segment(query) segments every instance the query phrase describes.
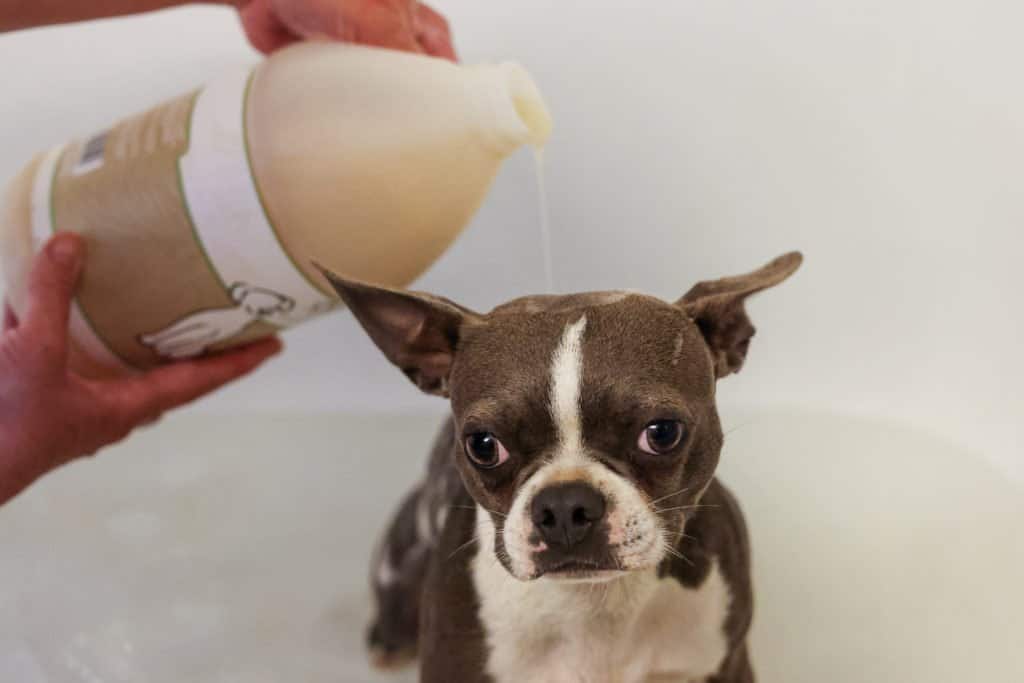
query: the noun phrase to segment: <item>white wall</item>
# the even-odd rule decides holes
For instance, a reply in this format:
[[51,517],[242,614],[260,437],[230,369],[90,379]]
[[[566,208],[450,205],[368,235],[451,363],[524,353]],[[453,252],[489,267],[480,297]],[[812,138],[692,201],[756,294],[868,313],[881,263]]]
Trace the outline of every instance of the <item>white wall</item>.
[[[1021,231],[1024,222],[1024,91],[1019,87],[1024,49],[1019,33],[1024,7],[1011,1],[902,0],[637,2],[553,3],[535,0],[505,3],[441,0],[466,60],[515,58],[532,70],[548,97],[558,125],[547,156],[558,286],[562,289],[635,288],[673,298],[697,279],[741,271],[791,248],[802,249],[809,260],[797,278],[752,306],[761,328],[747,371],[722,387],[727,403],[784,403],[824,411],[847,411],[902,419],[978,450],[1024,478],[1024,399]],[[230,64],[253,59],[227,10],[207,8],[174,11],[150,17],[0,36],[0,178],[8,178],[37,148],[98,129],[116,118],[193,87]],[[270,410],[419,409],[436,405],[419,397],[377,355],[346,316],[340,315],[289,334],[290,352],[256,378],[195,408],[206,411]],[[485,207],[463,239],[419,284],[481,309],[542,286],[532,159],[525,153],[509,161]]]

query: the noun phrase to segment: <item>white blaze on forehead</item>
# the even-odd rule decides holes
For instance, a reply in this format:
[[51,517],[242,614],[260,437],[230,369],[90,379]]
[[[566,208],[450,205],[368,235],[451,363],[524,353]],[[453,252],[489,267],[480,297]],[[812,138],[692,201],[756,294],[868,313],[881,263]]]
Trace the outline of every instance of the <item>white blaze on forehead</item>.
[[582,337],[586,327],[586,315],[567,327],[554,354],[551,369],[551,393],[550,406],[560,443],[562,452],[579,453],[582,449],[582,432],[580,402],[580,387],[582,375]]
[[[550,410],[558,434],[553,455],[519,487],[504,521],[502,533],[510,573],[523,581],[536,578],[535,554],[542,551],[530,510],[535,496],[554,481],[576,480],[587,483],[605,497],[612,511],[608,517],[609,537],[619,567],[624,570],[648,569],[656,566],[664,556],[662,530],[659,520],[634,484],[588,455],[583,448],[581,391],[583,363],[582,340],[588,322],[584,316],[566,327],[551,362]],[[488,515],[479,515],[477,531],[482,541],[494,532]]]

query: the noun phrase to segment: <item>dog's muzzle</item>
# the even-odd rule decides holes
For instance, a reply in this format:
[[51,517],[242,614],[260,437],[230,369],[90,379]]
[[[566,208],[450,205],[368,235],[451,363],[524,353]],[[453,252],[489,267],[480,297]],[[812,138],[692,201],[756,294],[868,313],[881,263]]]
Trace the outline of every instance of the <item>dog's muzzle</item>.
[[542,574],[580,575],[599,571],[616,569],[612,561],[608,543],[608,526],[606,522],[607,503],[603,494],[592,486],[582,482],[565,482],[546,487],[537,493],[530,505],[530,515],[533,525],[531,544],[536,550],[534,559],[538,572]]

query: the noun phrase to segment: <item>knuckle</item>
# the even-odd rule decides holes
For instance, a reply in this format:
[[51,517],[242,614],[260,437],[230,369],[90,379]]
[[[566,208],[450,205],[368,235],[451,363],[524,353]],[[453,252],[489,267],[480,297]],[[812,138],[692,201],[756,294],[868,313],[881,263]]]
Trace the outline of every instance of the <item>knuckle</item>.
[[28,344],[21,344],[14,343],[4,346],[0,352],[0,360],[6,368],[11,368],[10,374],[14,379],[14,383],[29,391],[51,391],[59,378],[61,367],[58,361],[50,350],[43,348],[38,348]]
[[114,407],[108,407],[107,409],[95,414],[89,422],[91,426],[91,431],[96,435],[104,439],[112,436],[122,431],[127,421],[122,413]]
[[98,443],[98,447],[116,442],[127,436],[135,427],[139,420],[137,409],[126,394],[115,397],[99,397],[95,402],[96,407],[88,419],[92,441]]
[[431,10],[430,14],[433,20],[442,31],[446,34],[450,33],[450,24],[447,18],[441,13]]

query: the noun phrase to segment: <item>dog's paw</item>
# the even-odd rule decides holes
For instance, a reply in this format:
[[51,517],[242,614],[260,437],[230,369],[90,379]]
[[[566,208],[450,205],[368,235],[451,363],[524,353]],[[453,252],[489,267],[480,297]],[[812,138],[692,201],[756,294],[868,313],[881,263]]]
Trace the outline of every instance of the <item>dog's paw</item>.
[[377,670],[394,672],[407,668],[415,662],[417,657],[416,645],[408,639],[397,639],[384,637],[381,633],[382,630],[379,625],[375,625],[370,629],[367,639],[368,652],[371,665]]
[[417,657],[415,651],[407,648],[394,651],[381,647],[371,646],[369,652],[371,665],[377,670],[385,672],[395,672],[403,670],[409,667],[415,663]]

